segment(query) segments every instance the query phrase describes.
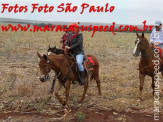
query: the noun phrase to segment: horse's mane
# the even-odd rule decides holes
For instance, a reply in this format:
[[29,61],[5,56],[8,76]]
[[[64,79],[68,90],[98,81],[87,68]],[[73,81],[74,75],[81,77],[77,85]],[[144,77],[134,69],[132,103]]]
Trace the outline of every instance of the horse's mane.
[[49,50],[48,48],[47,52],[51,52],[57,54],[57,55],[62,54],[63,54],[63,50],[58,48],[56,48],[56,46],[52,48],[49,46]]
[[60,54],[58,55],[54,53],[50,53],[52,54],[46,56],[49,58],[54,58],[52,59],[57,58],[64,58],[64,54]]

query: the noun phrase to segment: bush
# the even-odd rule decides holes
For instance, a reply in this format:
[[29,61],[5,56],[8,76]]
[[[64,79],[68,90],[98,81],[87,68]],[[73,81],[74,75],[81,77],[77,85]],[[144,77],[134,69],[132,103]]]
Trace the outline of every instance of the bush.
[[77,118],[78,122],[82,122],[85,118],[85,116],[83,112],[80,111],[76,113],[75,116]]

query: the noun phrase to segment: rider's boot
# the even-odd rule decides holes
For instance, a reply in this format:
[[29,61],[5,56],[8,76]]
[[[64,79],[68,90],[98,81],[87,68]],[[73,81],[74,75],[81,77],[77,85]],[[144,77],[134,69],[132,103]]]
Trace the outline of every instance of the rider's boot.
[[84,85],[84,75],[85,75],[84,71],[80,71],[79,74],[80,72],[80,85]]

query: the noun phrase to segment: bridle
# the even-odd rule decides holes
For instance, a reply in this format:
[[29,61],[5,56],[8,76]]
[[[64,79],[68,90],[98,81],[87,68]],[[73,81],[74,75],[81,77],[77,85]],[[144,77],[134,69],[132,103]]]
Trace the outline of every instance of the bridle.
[[45,80],[51,78],[49,77],[49,73],[51,70],[50,69],[50,65],[48,65],[49,61],[47,61],[47,62],[46,66],[47,64],[45,71],[46,69],[46,75],[44,75],[44,76],[40,78],[42,82]]

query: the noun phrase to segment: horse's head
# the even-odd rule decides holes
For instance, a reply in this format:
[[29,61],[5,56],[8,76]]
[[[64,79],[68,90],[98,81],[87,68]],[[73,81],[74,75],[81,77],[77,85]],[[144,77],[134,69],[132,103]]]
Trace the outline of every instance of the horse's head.
[[50,53],[55,53],[56,55],[56,48],[57,50],[56,46],[52,47],[51,48],[49,44],[49,47],[47,51],[47,54],[50,55]]
[[50,64],[50,62],[48,58],[44,53],[43,57],[38,51],[37,54],[40,59],[39,66],[41,74],[40,79],[41,82],[43,82],[47,80],[48,78],[49,80],[49,72],[50,72],[52,68]]
[[138,57],[136,56],[140,56],[146,49],[148,45],[149,46],[148,40],[144,37],[144,33],[141,34],[143,35],[138,35],[140,34],[136,33],[137,37],[137,40],[135,42],[135,46],[133,52],[133,56]]
[[52,53],[55,53],[57,55],[61,54],[63,52],[62,49],[59,49],[55,47],[57,46],[52,47],[51,48],[49,44],[49,48],[47,52],[49,56],[51,52]]

